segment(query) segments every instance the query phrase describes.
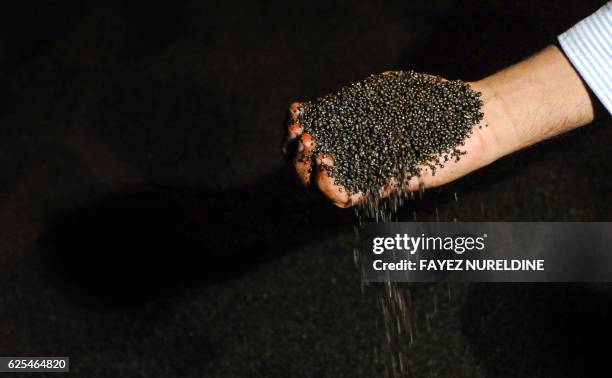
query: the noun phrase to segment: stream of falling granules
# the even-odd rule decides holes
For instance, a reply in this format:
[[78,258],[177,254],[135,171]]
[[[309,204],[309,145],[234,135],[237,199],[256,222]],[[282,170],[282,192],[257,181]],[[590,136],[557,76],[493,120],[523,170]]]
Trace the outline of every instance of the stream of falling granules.
[[[351,193],[364,193],[366,198],[356,210],[359,222],[365,220],[390,221],[393,215],[411,193],[403,191],[401,185],[389,198],[381,199],[378,190],[392,183],[405,183],[412,177],[420,175],[424,167],[434,170],[452,160],[458,161],[464,153],[461,149],[474,127],[483,119],[481,94],[462,81],[444,81],[435,77],[410,71],[401,71],[374,75],[311,102],[302,103],[299,118],[304,130],[315,138],[315,156],[321,153],[330,154],[334,160],[334,166],[325,167],[336,182]],[[378,290],[378,302],[382,316],[382,329],[387,343],[376,350],[377,359],[384,360],[384,377],[405,377],[409,370],[408,350],[419,330],[417,312],[411,308],[410,291],[393,282],[386,282],[383,291]],[[433,292],[431,309],[422,311],[426,330],[437,313],[438,296]],[[355,263],[360,266],[360,250],[355,250]],[[451,302],[450,285],[448,297]]]

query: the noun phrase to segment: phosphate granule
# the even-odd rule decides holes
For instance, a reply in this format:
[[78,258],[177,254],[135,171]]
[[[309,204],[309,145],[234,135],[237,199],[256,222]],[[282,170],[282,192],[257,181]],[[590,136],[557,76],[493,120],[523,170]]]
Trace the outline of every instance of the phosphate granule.
[[333,167],[325,167],[337,183],[352,193],[363,193],[369,196],[378,194],[379,189],[394,181],[402,182],[421,173],[422,167],[426,166],[434,170],[452,159],[459,160],[463,152],[459,149],[471,134],[472,128],[482,120],[480,93],[473,90],[463,81],[445,81],[432,76],[411,71],[399,71],[373,75],[364,80],[352,83],[336,92],[322,97],[314,101],[302,103],[298,118],[305,131],[316,139],[315,154],[324,153],[333,155],[335,163]]

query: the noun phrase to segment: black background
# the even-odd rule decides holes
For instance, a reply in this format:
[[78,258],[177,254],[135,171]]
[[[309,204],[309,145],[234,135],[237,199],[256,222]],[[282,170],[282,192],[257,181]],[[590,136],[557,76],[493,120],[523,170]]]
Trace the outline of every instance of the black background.
[[[284,114],[291,101],[316,97],[372,73],[409,68],[451,78],[479,79],[554,42],[554,37],[600,6],[602,1],[306,1],[302,2],[198,1],[25,1],[0,4],[0,317],[0,356],[71,356],[72,376],[325,377],[381,376],[383,364],[374,359],[374,347],[382,344],[375,285],[361,290],[359,273],[352,261],[353,212],[336,209],[296,185],[279,152]],[[612,300],[606,287],[587,285],[473,285],[452,287],[461,301],[441,312],[411,348],[410,369],[415,377],[585,376],[610,372]],[[612,125],[604,112],[594,124],[524,151],[444,188],[432,190],[404,209],[403,218],[425,220],[611,220]],[[426,311],[439,286],[413,285],[416,311]]]

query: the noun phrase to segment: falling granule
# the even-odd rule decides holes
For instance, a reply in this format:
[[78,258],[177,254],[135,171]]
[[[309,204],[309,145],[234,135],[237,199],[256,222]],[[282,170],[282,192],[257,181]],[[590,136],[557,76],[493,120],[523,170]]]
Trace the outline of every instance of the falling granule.
[[337,184],[341,185],[350,192],[376,196],[381,188],[394,182],[404,182],[411,177],[419,175],[424,165],[434,170],[450,160],[458,160],[463,153],[460,148],[471,134],[472,128],[482,120],[480,93],[473,90],[463,81],[444,81],[435,77],[410,71],[400,71],[373,75],[362,81],[353,83],[332,94],[324,96],[312,102],[302,103],[300,111],[300,124],[316,139],[315,154],[323,153],[332,155],[335,162],[334,166],[326,168]]

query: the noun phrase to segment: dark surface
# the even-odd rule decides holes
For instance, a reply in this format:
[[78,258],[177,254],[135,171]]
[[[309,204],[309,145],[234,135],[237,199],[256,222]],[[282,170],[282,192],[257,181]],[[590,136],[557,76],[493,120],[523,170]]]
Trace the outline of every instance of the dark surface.
[[[352,213],[332,208],[293,183],[278,152],[285,110],[293,99],[308,99],[375,72],[407,68],[467,80],[476,79],[516,61],[552,42],[555,35],[598,7],[602,1],[475,1],[303,2],[267,4],[256,2],[81,2],[32,0],[0,5],[0,204],[0,356],[69,355],[73,376],[214,377],[332,377],[381,376],[382,364],[374,360],[374,348],[382,343],[375,287],[360,288],[360,276],[352,261]],[[606,288],[587,285],[474,285],[451,288],[457,295],[421,333],[411,348],[411,370],[414,377],[605,376],[610,374],[612,300]],[[403,211],[405,219],[476,220],[611,220],[612,125],[606,115],[588,127],[520,153],[444,188],[433,190]],[[447,287],[413,286],[416,312],[427,313],[431,297]]]

